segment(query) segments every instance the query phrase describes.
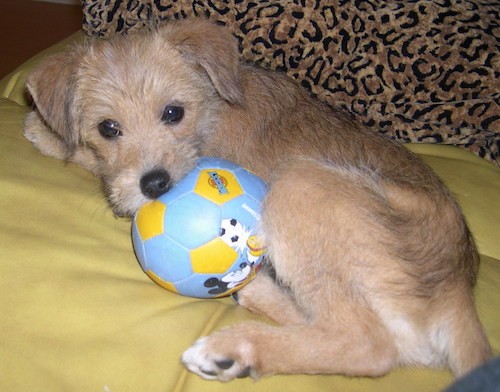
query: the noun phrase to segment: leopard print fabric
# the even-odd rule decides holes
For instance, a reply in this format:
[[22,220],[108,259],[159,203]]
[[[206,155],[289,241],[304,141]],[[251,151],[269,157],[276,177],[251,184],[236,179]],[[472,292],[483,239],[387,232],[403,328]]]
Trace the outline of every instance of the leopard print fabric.
[[402,142],[441,143],[461,146],[500,166],[500,55],[500,5],[499,1],[423,0],[388,1],[380,0],[275,0],[271,1],[177,0],[84,0],[83,4],[84,14],[84,30],[86,34],[105,38],[115,33],[138,29],[150,20],[176,19],[197,16],[205,16],[227,25],[239,38],[243,59],[286,73],[328,104],[347,110],[368,126]]

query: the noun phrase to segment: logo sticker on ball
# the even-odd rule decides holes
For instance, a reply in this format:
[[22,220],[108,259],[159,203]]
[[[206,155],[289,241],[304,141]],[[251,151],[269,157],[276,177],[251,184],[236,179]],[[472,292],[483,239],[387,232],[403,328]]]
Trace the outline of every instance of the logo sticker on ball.
[[207,169],[201,170],[193,191],[203,197],[216,204],[221,205],[244,194],[244,191],[240,184],[231,171],[222,169],[211,168]]
[[221,176],[215,171],[209,171],[208,173],[210,177],[209,180],[209,185],[218,190],[220,195],[226,194],[228,193],[227,184],[228,184],[226,178]]

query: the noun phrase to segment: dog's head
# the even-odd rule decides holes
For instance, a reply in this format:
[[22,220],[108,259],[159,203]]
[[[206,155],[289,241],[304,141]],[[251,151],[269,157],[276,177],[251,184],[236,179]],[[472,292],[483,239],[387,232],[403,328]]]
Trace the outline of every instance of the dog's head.
[[236,40],[226,29],[201,19],[179,22],[168,22],[160,27],[151,28],[126,36],[117,36],[109,40],[91,40],[50,58],[28,77],[27,86],[43,122],[62,142],[69,158],[80,149],[90,150],[94,159],[95,172],[102,178],[110,203],[118,215],[131,215],[146,201],[162,194],[192,168],[213,128],[221,105],[241,103],[243,99],[239,81],[239,64]]

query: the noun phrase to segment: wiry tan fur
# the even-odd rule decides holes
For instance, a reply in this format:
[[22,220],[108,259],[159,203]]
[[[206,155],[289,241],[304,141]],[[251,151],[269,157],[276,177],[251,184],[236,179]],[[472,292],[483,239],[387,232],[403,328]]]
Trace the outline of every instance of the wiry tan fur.
[[[189,20],[110,40],[92,40],[53,57],[33,72],[26,83],[37,107],[26,119],[25,134],[44,154],[76,162],[102,178],[111,205],[118,215],[132,215],[148,198],[141,193],[140,181],[146,173],[159,169],[167,170],[173,184],[192,169],[198,156],[218,156],[237,162],[266,179],[270,185],[262,218],[262,230],[268,246],[268,260],[276,272],[276,280],[263,273],[238,293],[239,304],[273,319],[276,325],[249,322],[222,330],[199,340],[181,358],[186,367],[206,378],[226,381],[246,375],[256,377],[282,373],[337,373],[355,376],[381,376],[399,365],[448,367],[456,375],[462,375],[492,355],[473,303],[472,293],[479,262],[477,251],[457,203],[436,176],[415,155],[318,102],[285,76],[239,63],[236,43],[228,31],[203,20]],[[185,115],[179,123],[166,124],[160,120],[165,106],[174,104],[185,108]],[[108,118],[119,123],[122,135],[112,140],[101,137],[97,125]]]

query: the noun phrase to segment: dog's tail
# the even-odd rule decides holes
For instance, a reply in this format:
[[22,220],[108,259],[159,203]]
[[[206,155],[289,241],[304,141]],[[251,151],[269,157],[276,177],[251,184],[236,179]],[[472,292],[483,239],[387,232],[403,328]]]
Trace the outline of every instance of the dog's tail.
[[455,238],[454,246],[449,247],[449,253],[442,255],[446,265],[454,265],[453,269],[449,271],[449,284],[440,285],[438,290],[434,292],[434,312],[439,325],[434,330],[433,343],[434,347],[439,347],[442,359],[455,377],[460,377],[487,361],[492,355],[491,348],[478,315],[473,298],[473,289],[475,285],[479,268],[479,254],[471,234],[457,204],[449,199],[447,204],[442,205],[443,209],[449,208],[456,211],[454,218],[456,224],[449,227],[445,234],[450,238]]
[[492,357],[492,353],[490,345],[480,322],[471,297],[467,298],[462,294],[464,297],[461,309],[456,309],[456,313],[453,316],[450,325],[446,326],[449,334],[448,356],[448,365],[455,377],[459,377],[467,373],[485,362]]
[[479,255],[471,235],[464,221],[463,223],[464,241],[459,257],[463,259],[462,264],[472,266],[468,271],[467,282],[454,293],[457,301],[457,305],[454,309],[454,313],[451,318],[451,325],[449,325],[450,337],[448,351],[448,366],[456,377],[466,374],[471,370],[487,361],[492,355],[492,351],[489,343],[477,313],[472,294],[472,290],[475,284],[479,265]]

